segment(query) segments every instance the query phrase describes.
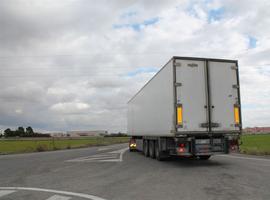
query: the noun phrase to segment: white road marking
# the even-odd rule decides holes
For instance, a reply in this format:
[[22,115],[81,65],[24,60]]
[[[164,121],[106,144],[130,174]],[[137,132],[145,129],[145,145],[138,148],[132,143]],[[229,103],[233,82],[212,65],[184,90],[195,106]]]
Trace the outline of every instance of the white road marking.
[[117,150],[110,152],[100,154],[96,154],[91,156],[75,158],[76,159],[67,160],[67,162],[122,162],[123,160],[123,155],[128,149],[129,148],[125,148],[123,149]]
[[93,160],[108,159],[114,159],[118,156],[116,155],[99,155],[101,156],[96,156],[90,157],[92,156],[85,158],[87,157],[78,158],[70,160],[67,161],[70,162],[81,162]]
[[2,197],[10,194],[15,192],[17,191],[11,190],[0,190],[0,197]]
[[126,148],[115,151],[109,153],[120,153],[120,156],[119,161],[122,162],[123,160],[123,155],[129,148],[128,147]]
[[217,155],[215,156],[227,157],[241,159],[252,160],[263,161],[270,162],[270,159],[257,158],[247,157],[238,156],[230,155]]
[[54,195],[49,198],[46,200],[67,200],[71,199],[71,197],[56,195]]
[[83,162],[91,161],[95,160],[93,161],[98,161],[112,159],[116,159],[115,156],[109,156],[105,157],[96,157],[85,159],[81,159],[76,161]]
[[115,159],[119,156],[117,155],[111,155],[107,154],[105,155],[98,155],[90,156],[86,158],[87,157],[78,158],[70,160],[67,161],[69,162],[84,162],[94,160],[98,160],[111,159]]
[[19,190],[34,191],[45,192],[58,194],[79,197],[87,199],[96,200],[107,200],[96,196],[82,193],[79,193],[64,191],[50,189],[36,188],[20,187],[0,187],[0,190]]
[[[95,154],[97,155],[90,156],[86,158],[83,159],[94,158],[96,158],[94,157],[98,158],[111,156],[115,156],[115,155],[105,154]],[[117,156],[118,155],[116,155],[116,156]]]
[[103,148],[99,148],[98,151],[103,151],[111,149],[111,147],[101,147]]

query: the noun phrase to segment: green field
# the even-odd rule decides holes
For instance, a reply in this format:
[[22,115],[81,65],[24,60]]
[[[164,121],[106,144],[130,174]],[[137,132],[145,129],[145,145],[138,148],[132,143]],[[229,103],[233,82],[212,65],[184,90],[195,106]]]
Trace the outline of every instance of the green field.
[[[18,138],[14,139],[4,139],[0,140],[0,154],[20,153],[33,152],[49,151],[54,150],[66,149],[86,147],[95,146],[107,145],[119,143],[124,143],[129,141],[129,137],[90,137],[86,138],[34,138],[22,139]],[[270,155],[270,134],[245,135],[245,134],[241,136],[241,142],[240,149],[241,153],[256,155]]]
[[20,153],[33,152],[49,151],[54,150],[66,149],[86,147],[95,146],[107,145],[119,143],[124,143],[129,141],[129,137],[90,137],[86,138],[35,138],[23,139],[17,138],[19,139],[8,139],[0,140],[0,154]]
[[240,149],[241,153],[243,153],[255,155],[270,155],[270,134],[259,134],[255,135],[243,135],[241,136],[241,140],[242,144],[240,145]]

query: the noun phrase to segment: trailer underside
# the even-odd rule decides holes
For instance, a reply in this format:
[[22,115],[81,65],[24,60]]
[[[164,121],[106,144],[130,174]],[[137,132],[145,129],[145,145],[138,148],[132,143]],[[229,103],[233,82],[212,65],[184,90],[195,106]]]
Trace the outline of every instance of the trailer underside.
[[209,134],[207,135],[188,135],[184,137],[173,137],[135,136],[132,137],[129,144],[130,151],[139,151],[143,152],[145,156],[155,158],[158,160],[162,160],[171,156],[190,157],[198,157],[201,159],[207,159],[211,156],[217,154],[227,154],[231,151],[238,151],[238,142],[239,134],[217,134],[213,135]]

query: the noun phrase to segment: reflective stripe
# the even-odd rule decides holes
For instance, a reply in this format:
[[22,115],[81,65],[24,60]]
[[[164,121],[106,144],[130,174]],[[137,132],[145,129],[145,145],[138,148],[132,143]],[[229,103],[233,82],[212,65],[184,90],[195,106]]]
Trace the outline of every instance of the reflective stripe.
[[182,114],[182,106],[178,106],[177,109],[177,123],[178,125],[182,125],[183,121]]
[[239,107],[238,106],[234,106],[234,116],[235,124],[239,124],[240,123],[239,114]]

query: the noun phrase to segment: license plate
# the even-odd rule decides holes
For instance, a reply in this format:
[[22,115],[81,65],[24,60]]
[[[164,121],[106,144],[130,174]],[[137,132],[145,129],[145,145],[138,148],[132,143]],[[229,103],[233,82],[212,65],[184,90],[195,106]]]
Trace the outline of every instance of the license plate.
[[221,139],[217,138],[215,139],[213,139],[213,143],[215,144],[219,144],[222,143]]
[[194,141],[196,142],[194,143],[199,144],[209,144],[210,143],[210,139],[198,139]]

